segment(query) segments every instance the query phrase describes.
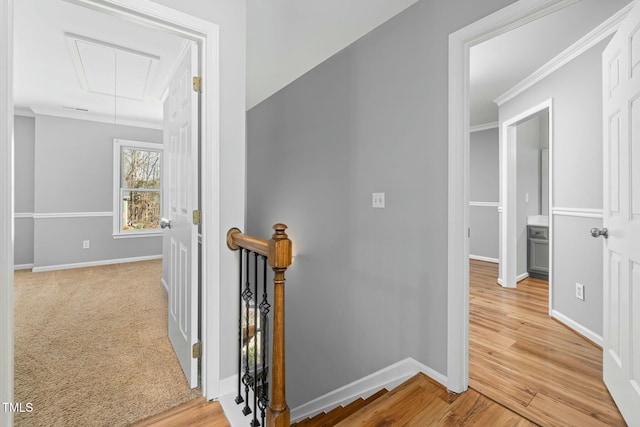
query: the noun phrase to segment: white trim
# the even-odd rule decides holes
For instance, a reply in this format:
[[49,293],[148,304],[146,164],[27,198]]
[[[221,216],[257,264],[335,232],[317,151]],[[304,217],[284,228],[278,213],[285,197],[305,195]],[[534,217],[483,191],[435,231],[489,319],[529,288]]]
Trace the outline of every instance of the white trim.
[[21,270],[28,270],[33,268],[34,266],[33,262],[29,264],[22,264],[14,265],[14,271]]
[[[113,115],[102,114],[91,112],[64,109],[56,109],[52,107],[44,107],[38,106],[36,107],[31,107],[33,112],[38,115],[47,116],[77,120],[91,121],[101,123],[114,125],[114,119]],[[120,117],[117,121],[118,126],[127,126],[148,129],[163,130],[163,124],[151,121],[147,121],[136,119],[124,118]]]
[[15,107],[14,105],[14,115],[18,116],[35,118],[35,114],[31,108],[27,107]]
[[149,256],[145,256],[115,259],[75,263],[55,265],[36,267],[31,268],[34,273],[61,270],[108,265],[136,262],[162,259],[162,255],[153,255]]
[[[553,100],[551,98],[529,108],[502,122],[499,145],[500,157],[500,198],[504,207],[504,214],[499,226],[501,236],[499,257],[503,272],[502,278],[507,288],[515,288],[518,282],[517,275],[516,260],[518,235],[516,214],[517,210],[517,182],[516,177],[517,173],[516,156],[516,136],[515,127],[522,121],[547,109],[549,118],[549,189],[553,188],[552,154],[553,150]],[[552,242],[552,225],[549,224],[549,241]],[[552,206],[551,199],[553,191],[549,191],[549,206]],[[550,300],[552,300],[551,287],[550,282]],[[552,246],[550,243],[550,259]],[[552,270],[550,264],[550,276]]]
[[35,219],[53,219],[76,218],[102,217],[113,217],[113,212],[67,212],[65,213],[33,213],[32,216]]
[[409,357],[405,359],[355,381],[292,409],[290,413],[291,421],[295,422],[305,418],[350,402],[360,397],[365,398],[384,388],[391,390],[421,371],[444,386],[447,382],[447,377]]
[[134,232],[130,232],[119,234],[112,234],[113,239],[128,239],[137,238],[158,237],[162,237],[162,230],[154,230]]
[[499,122],[495,121],[497,122],[493,122],[477,125],[475,125],[470,127],[470,133],[478,132],[486,130],[495,129],[499,128]]
[[565,216],[603,219],[603,209],[577,208],[573,208],[553,207],[551,210],[552,215]]
[[163,276],[161,279],[161,283],[163,287],[168,294],[169,291],[169,287],[164,278]]
[[609,36],[617,31],[618,27],[634,6],[634,1],[626,6],[565,50],[504,93],[493,101],[499,106],[514,98],[579,56]]
[[517,276],[516,277],[516,282],[519,282],[528,278],[529,277],[529,273],[527,272],[525,273],[523,273]]
[[496,265],[500,261],[496,258],[489,257],[476,255],[471,255],[470,253],[469,258],[469,259],[487,262],[496,263]]
[[576,2],[578,0],[520,0],[495,13],[479,20],[449,35],[449,54],[448,145],[448,247],[447,342],[448,389],[455,392],[465,391],[468,386],[468,329],[469,325],[468,314],[469,282],[468,260],[469,250],[467,232],[469,225],[469,113],[470,105],[469,62],[469,51],[472,46]]
[[597,344],[601,347],[603,346],[603,337],[599,335],[578,323],[572,319],[561,313],[556,310],[551,310],[551,316],[557,320],[578,333],[583,336]]
[[30,212],[32,213],[14,213],[14,219],[33,219],[34,217],[34,213]]
[[500,204],[499,202],[476,202],[470,201],[469,204],[469,206],[478,207],[492,207],[497,208],[501,205]]
[[[358,398],[366,398],[384,388],[391,390],[397,387],[408,379],[421,372],[443,385],[447,384],[447,378],[442,374],[410,357],[409,357],[337,389],[330,392],[292,409],[290,413],[291,423],[296,422],[308,417],[330,410],[338,406],[347,404]],[[238,376],[235,374],[221,380],[221,395],[220,402],[227,417],[232,425],[244,425],[247,419],[241,415],[240,406],[234,402],[237,391]]]
[[[14,266],[14,228],[13,224],[14,202],[14,193],[13,136],[14,129],[13,88],[13,46],[14,42],[13,13],[13,0],[0,0],[0,365],[0,402],[13,402],[14,372],[14,308],[13,304],[14,294],[13,270]],[[13,415],[11,411],[0,411],[0,426],[9,427],[13,425]]]

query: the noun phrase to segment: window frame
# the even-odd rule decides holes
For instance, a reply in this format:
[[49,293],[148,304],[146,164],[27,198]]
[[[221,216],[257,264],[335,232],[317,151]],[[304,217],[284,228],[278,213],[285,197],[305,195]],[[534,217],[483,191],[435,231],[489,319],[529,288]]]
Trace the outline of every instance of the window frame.
[[[121,195],[124,188],[121,186],[122,160],[121,154],[123,149],[131,149],[145,151],[154,151],[159,152],[160,158],[160,187],[158,191],[160,196],[160,217],[163,217],[164,160],[162,143],[120,139],[114,139],[113,150],[113,228],[112,234],[114,239],[159,236],[163,235],[160,227],[153,229],[129,231],[122,230],[122,199]],[[156,190],[142,189],[144,191],[150,192]]]

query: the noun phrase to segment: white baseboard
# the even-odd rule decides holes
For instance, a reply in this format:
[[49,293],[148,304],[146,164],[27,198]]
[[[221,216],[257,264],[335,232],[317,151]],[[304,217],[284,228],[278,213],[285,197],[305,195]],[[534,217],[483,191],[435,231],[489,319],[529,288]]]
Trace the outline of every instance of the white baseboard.
[[[233,384],[231,388],[232,391],[225,394],[220,397],[219,401],[223,409],[224,414],[232,427],[245,427],[249,426],[254,414],[252,413],[246,416],[242,414],[242,409],[245,405],[244,403],[236,404],[235,399],[238,391],[235,391],[237,374],[221,381],[221,390],[226,390],[222,383],[233,380]],[[248,398],[249,406],[253,407],[253,393],[250,388]],[[258,421],[261,418],[258,412]],[[244,392],[242,398],[245,398]]]
[[529,277],[528,271],[527,273],[525,273],[521,274],[516,277],[516,282],[519,282]]
[[168,284],[166,282],[163,276],[161,279],[161,283],[163,287],[167,293],[168,295],[169,289]]
[[564,315],[556,310],[551,310],[551,316],[562,323],[578,333],[583,336],[597,344],[601,347],[603,346],[603,337],[586,328],[575,321]]
[[14,265],[14,270],[26,270],[31,269],[35,266],[34,265],[33,263],[29,264],[24,264]]
[[[292,423],[348,403],[360,397],[366,398],[383,388],[391,390],[416,374],[422,372],[446,387],[447,377],[427,366],[420,363],[411,357],[403,360],[310,401],[291,410],[290,418]],[[237,393],[237,375],[233,375],[220,381],[220,392],[221,396],[219,400],[232,427],[248,425],[248,417],[244,417],[241,412],[243,405],[236,404],[234,399]],[[248,398],[252,401],[252,393]]]
[[126,258],[106,260],[94,261],[77,263],[56,265],[37,267],[32,268],[32,272],[42,272],[78,268],[99,266],[115,264],[135,262],[153,260],[158,259],[162,259],[162,255],[153,255],[151,256],[146,256]]
[[495,263],[499,263],[499,259],[495,258],[488,257],[476,255],[469,255],[469,258],[475,260],[488,262]]
[[416,374],[422,372],[446,387],[447,377],[412,358],[407,358],[403,360],[344,386],[297,407],[291,410],[291,421],[295,422],[300,420],[351,402],[359,397],[366,398],[383,388],[392,389]]
[[235,374],[231,376],[221,380],[220,383],[220,396],[237,393],[237,386],[238,376],[239,375]]

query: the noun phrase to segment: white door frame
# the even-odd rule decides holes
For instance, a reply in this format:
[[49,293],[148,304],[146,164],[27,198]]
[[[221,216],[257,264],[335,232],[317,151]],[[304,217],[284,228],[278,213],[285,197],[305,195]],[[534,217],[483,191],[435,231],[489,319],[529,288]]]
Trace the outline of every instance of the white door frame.
[[[220,262],[220,217],[219,213],[220,189],[220,112],[219,25],[147,0],[66,0],[73,3],[167,31],[178,36],[196,41],[199,46],[201,74],[203,78],[203,89],[201,97],[201,146],[202,274],[202,354],[201,375],[203,395],[209,399],[219,396],[220,388],[220,335],[219,302],[220,284],[219,280]],[[3,174],[0,186],[0,296],[0,377],[2,381],[0,391],[1,402],[11,402],[13,398],[13,186],[13,26],[13,0],[0,0],[0,122],[0,164]],[[11,425],[11,415],[0,410],[0,426]]]
[[[553,122],[553,99],[548,99],[504,121],[501,126],[500,133],[500,196],[502,211],[500,222],[501,237],[499,259],[502,275],[498,280],[503,287],[514,289],[517,285],[517,223],[516,219],[517,205],[517,158],[516,154],[517,138],[515,130],[518,123],[540,112],[547,110],[549,117],[548,137],[549,145],[549,218],[551,218],[553,176],[552,170]],[[549,313],[551,313],[552,289],[552,221],[549,221]]]
[[448,178],[448,277],[447,386],[450,391],[463,392],[468,388],[469,366],[469,341],[468,337],[469,323],[469,243],[468,239],[469,219],[469,117],[470,113],[469,78],[470,48],[475,45],[572,4],[579,0],[520,0],[451,34],[449,38],[449,145]]
[[[0,402],[13,402],[13,377],[14,369],[13,360],[14,356],[13,347],[13,270],[14,264],[13,207],[13,0],[0,0]],[[0,409],[0,427],[10,427],[14,421],[11,413]]]

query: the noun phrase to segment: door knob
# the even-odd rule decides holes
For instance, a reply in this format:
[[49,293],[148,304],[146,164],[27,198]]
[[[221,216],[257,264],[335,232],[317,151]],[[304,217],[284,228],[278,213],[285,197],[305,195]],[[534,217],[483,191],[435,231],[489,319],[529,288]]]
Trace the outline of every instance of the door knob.
[[165,218],[161,218],[160,223],[160,227],[163,229],[167,228],[171,228],[171,220]]
[[600,236],[603,236],[605,239],[608,238],[608,229],[606,228],[600,229],[596,228],[592,228],[590,231],[592,237],[596,238]]

